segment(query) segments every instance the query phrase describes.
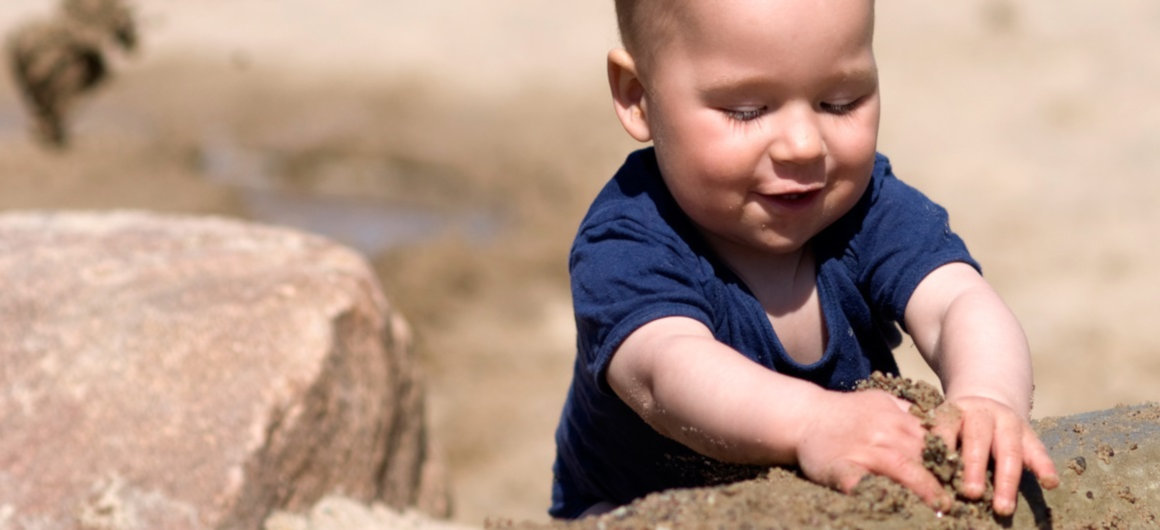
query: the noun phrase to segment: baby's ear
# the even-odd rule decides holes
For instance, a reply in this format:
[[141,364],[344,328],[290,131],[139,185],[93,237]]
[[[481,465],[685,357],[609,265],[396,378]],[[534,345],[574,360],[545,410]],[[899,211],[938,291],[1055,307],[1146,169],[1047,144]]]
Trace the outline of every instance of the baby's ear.
[[607,62],[608,78],[616,113],[625,130],[635,139],[641,142],[651,141],[651,133],[647,119],[644,87],[640,79],[635,61],[628,51],[623,48],[616,48],[609,52]]

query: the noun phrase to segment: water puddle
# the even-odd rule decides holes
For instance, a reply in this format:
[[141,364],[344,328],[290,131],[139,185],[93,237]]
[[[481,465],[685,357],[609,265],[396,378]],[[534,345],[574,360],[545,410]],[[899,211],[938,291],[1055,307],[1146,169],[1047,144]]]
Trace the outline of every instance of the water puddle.
[[246,212],[250,218],[263,222],[296,228],[326,236],[372,256],[390,250],[419,243],[444,233],[455,231],[470,241],[485,242],[493,237],[496,231],[496,221],[482,214],[452,215],[412,206],[325,196],[294,194],[270,190],[245,189],[240,192]]
[[198,164],[200,169],[210,180],[224,184],[238,191],[247,217],[256,221],[290,227],[325,236],[354,248],[370,256],[419,243],[447,233],[455,233],[470,242],[485,244],[497,235],[501,224],[495,214],[487,211],[447,212],[378,196],[374,193],[353,194],[349,193],[338,194],[299,189],[285,177],[284,161],[276,154],[246,149],[222,135],[212,135],[202,142]]

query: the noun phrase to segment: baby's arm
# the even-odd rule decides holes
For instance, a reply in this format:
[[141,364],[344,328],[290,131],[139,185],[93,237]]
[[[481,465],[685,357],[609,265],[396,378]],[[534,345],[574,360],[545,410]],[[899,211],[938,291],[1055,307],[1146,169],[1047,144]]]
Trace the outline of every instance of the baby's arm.
[[904,319],[918,349],[941,379],[949,406],[958,409],[958,414],[951,414],[935,430],[951,443],[959,440],[964,466],[963,494],[978,499],[984,491],[985,474],[989,458],[995,459],[993,508],[1000,514],[1012,514],[1022,469],[1026,466],[1037,476],[1044,487],[1053,488],[1059,483],[1055,467],[1029,423],[1032,387],[1030,356],[1026,338],[1016,318],[990,286],[974,269],[964,263],[952,263],[938,268],[921,281],[907,306]]
[[930,505],[940,507],[950,502],[934,477],[923,468],[920,458],[925,432],[917,418],[907,412],[907,405],[881,391],[846,393],[827,391],[816,385],[766,369],[715,339],[706,325],[685,317],[667,317],[648,323],[631,334],[613,355],[606,377],[613,390],[653,428],[703,454],[723,461],[754,464],[798,464],[809,479],[849,492],[867,472],[885,475],[914,491]]

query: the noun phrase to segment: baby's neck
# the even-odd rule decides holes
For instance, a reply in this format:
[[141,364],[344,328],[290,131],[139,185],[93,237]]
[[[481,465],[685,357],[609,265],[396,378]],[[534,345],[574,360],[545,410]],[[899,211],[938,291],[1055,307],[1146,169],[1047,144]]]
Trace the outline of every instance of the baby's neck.
[[788,313],[800,308],[808,297],[816,288],[816,270],[814,256],[808,245],[790,254],[766,254],[742,256],[722,256],[726,262],[761,302],[769,314],[774,317]]
[[826,329],[817,291],[816,264],[812,249],[807,245],[793,253],[781,255],[765,255],[748,257],[736,256],[723,258],[754,295],[763,307],[779,340],[789,356],[801,364],[811,364],[820,360],[824,352],[826,343]]

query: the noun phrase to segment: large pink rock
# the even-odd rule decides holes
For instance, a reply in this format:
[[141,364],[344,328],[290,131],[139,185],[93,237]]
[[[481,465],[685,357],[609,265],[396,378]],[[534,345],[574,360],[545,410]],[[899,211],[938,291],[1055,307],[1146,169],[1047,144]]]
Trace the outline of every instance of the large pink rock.
[[308,234],[214,218],[172,217],[140,213],[19,213],[0,215],[0,527],[45,529],[98,528],[134,529],[259,528],[264,517],[275,509],[304,510],[330,492],[400,507],[417,505],[436,514],[447,513],[447,490],[431,454],[424,419],[423,395],[404,320],[389,306],[365,261],[353,251]]

